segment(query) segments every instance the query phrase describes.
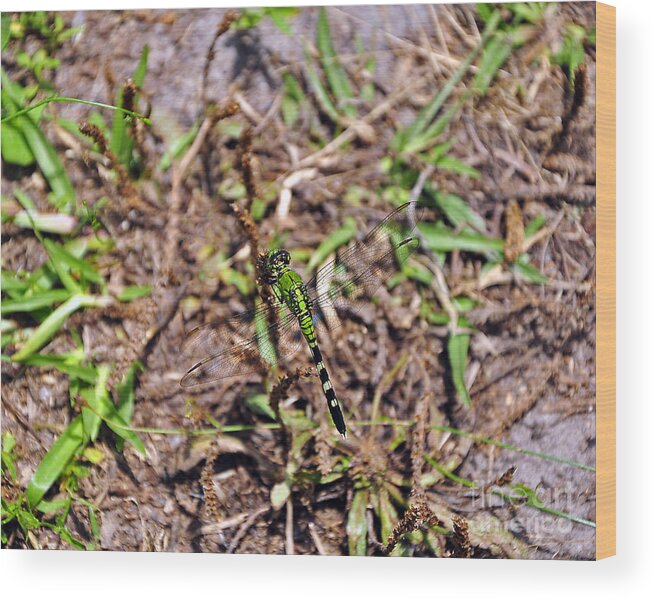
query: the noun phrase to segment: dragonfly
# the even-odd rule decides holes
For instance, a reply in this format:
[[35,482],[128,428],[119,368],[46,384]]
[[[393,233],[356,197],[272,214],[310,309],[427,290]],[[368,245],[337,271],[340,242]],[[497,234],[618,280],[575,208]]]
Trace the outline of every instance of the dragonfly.
[[[382,284],[402,265],[420,244],[419,237],[414,234],[417,223],[423,219],[425,208],[412,201],[398,207],[360,240],[356,241],[317,270],[316,274],[306,284],[297,272],[290,267],[290,253],[284,249],[274,249],[262,252],[259,258],[258,268],[263,280],[273,292],[274,306],[266,304],[227,319],[219,326],[211,324],[197,327],[188,334],[182,349],[182,355],[195,360],[179,383],[184,388],[258,371],[263,362],[273,366],[281,359],[295,353],[304,342],[308,345],[322,388],[332,420],[338,432],[346,439],[346,425],[341,406],[333,386],[320,349],[317,332],[319,325],[326,326],[331,332],[343,323],[338,313],[346,309],[352,315],[361,310],[362,301],[371,298]],[[269,324],[272,307],[275,316]],[[230,343],[230,335],[238,341]]]

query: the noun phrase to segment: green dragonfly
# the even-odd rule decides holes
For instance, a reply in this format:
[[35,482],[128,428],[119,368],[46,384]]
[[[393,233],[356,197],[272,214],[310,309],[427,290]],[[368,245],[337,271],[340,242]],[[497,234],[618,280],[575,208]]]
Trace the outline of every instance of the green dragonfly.
[[[183,355],[195,361],[180,381],[181,386],[187,387],[246,374],[257,370],[262,361],[274,366],[279,359],[292,355],[305,341],[308,345],[326,398],[330,414],[338,432],[346,438],[346,427],[344,417],[321,353],[317,337],[317,326],[321,324],[332,330],[340,326],[339,310],[347,308],[349,313],[357,313],[357,302],[371,297],[420,244],[418,238],[412,234],[418,222],[422,220],[424,208],[411,201],[397,208],[365,236],[319,269],[313,278],[305,285],[298,273],[290,268],[290,254],[282,248],[262,253],[258,267],[264,282],[270,286],[277,301],[273,322],[269,324],[270,307],[265,305],[229,318],[218,327],[211,325],[197,327],[189,333],[183,347]],[[230,334],[238,341],[230,343]]]

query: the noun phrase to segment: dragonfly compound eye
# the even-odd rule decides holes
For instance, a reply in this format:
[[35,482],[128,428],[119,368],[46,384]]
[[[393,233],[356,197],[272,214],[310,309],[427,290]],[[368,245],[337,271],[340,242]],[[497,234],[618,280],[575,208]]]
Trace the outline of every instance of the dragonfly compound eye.
[[290,264],[290,255],[288,251],[281,249],[273,252],[270,257],[269,264],[275,269],[281,268]]

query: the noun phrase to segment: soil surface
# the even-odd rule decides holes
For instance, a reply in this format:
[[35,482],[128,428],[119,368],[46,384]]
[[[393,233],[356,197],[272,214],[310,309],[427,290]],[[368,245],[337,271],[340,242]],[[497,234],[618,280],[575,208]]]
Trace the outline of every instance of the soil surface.
[[[514,468],[513,483],[528,486],[548,508],[591,521],[595,518],[595,472],[540,456],[544,454],[595,467],[595,49],[586,47],[583,99],[573,112],[571,86],[562,68],[540,58],[546,49],[558,49],[568,22],[593,28],[594,4],[555,5],[529,41],[512,52],[483,98],[467,100],[447,129],[454,156],[480,172],[479,178],[437,170],[426,175],[440,190],[461,196],[482,219],[486,234],[508,241],[517,220],[519,230],[540,214],[545,218],[544,233],[527,250],[531,263],[549,278],[543,286],[523,280],[502,265],[482,282],[483,255],[450,251],[441,269],[451,296],[466,295],[478,302],[466,315],[473,327],[466,375],[472,408],[462,408],[453,389],[446,349],[447,325],[429,324],[418,315],[423,295],[441,310],[435,292],[406,281],[386,291],[320,342],[335,386],[346,405],[350,432],[345,442],[333,431],[316,376],[295,382],[281,401],[282,409],[299,409],[321,425],[297,456],[306,473],[330,472],[347,456],[348,474],[331,482],[297,478],[290,499],[278,509],[271,506],[271,492],[284,478],[292,452],[287,432],[255,426],[274,422],[250,408],[247,399],[270,390],[276,379],[261,371],[191,389],[178,386],[186,367],[179,354],[187,330],[254,307],[254,290],[245,296],[220,273],[221,261],[253,279],[247,236],[228,198],[239,181],[239,141],[231,137],[228,124],[253,127],[252,162],[266,209],[257,226],[261,246],[280,235],[289,250],[310,251],[351,216],[364,233],[392,209],[378,197],[387,177],[380,168],[394,131],[431,101],[475,44],[483,26],[471,6],[344,7],[328,9],[334,47],[353,82],[374,84],[374,97],[357,110],[363,116],[411,84],[413,91],[364,127],[347,148],[316,154],[348,124],[334,130],[307,89],[308,104],[291,129],[281,115],[284,69],[302,74],[306,45],[315,46],[318,9],[305,8],[288,20],[293,34],[285,35],[266,17],[254,29],[227,32],[218,39],[204,85],[205,58],[226,10],[202,10],[63,13],[66,23],[83,29],[55,52],[62,64],[53,72],[54,86],[62,95],[114,103],[117,87],[133,74],[145,43],[150,50],[140,109],[150,106],[153,127],[143,133],[144,175],[135,183],[136,197],[121,193],[99,159],[51,123],[44,129],[59,151],[79,197],[92,206],[107,197],[101,220],[116,245],[98,268],[115,291],[127,285],[153,285],[151,296],[106,309],[77,312],[43,352],[58,353],[73,349],[72,331],[82,336],[90,361],[114,365],[113,383],[137,357],[146,367],[137,379],[133,426],[179,432],[140,433],[147,447],[145,459],[129,445],[117,452],[114,433],[104,428],[96,444],[106,457],[81,480],[78,493],[99,508],[101,549],[259,553],[348,554],[348,519],[360,475],[382,488],[390,481],[402,497],[393,501],[398,518],[415,498],[423,498],[448,531],[454,514],[466,519],[473,556],[593,559],[595,528],[535,508],[524,498],[509,502],[483,488]],[[27,485],[39,461],[79,408],[71,408],[67,378],[57,371],[3,363],[2,424],[16,438],[20,485]],[[175,169],[161,171],[156,165],[172,141],[208,115],[207,102],[223,107],[233,99],[242,110],[212,129],[176,188]],[[2,226],[2,269],[31,270],[46,262],[46,254],[30,230]],[[47,186],[38,171],[17,172],[3,164],[3,196],[20,186],[48,211]],[[406,555],[458,555],[452,536],[438,533],[405,546]],[[471,489],[423,463],[421,490],[412,490],[416,444],[441,465],[481,487]],[[69,548],[55,533],[42,529],[30,544],[17,528],[10,537],[10,547]],[[395,422],[418,418],[428,429],[419,443],[415,427],[366,426],[377,394],[379,415]],[[382,555],[380,513],[369,496],[367,554]],[[90,537],[87,510],[75,504],[67,524],[82,540]],[[182,430],[211,429],[215,423],[257,427],[213,436],[186,436]],[[52,112],[80,123],[89,117],[87,106],[58,104]],[[442,430],[429,430],[430,425],[450,427],[502,442],[518,451]],[[281,373],[312,366],[307,352],[284,361]],[[281,212],[283,181],[298,172],[288,207]],[[6,51],[2,63],[11,76],[21,72]],[[375,72],[365,70],[365,57],[375,56]]]

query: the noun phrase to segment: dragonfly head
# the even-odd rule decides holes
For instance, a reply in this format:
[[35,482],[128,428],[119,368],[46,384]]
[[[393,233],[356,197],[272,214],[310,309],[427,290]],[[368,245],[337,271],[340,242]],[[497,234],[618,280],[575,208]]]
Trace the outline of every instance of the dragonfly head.
[[260,262],[260,271],[265,282],[270,285],[276,284],[282,274],[287,270],[290,263],[290,256],[289,252],[283,249],[275,249],[277,250],[272,250],[263,256],[262,264]]

